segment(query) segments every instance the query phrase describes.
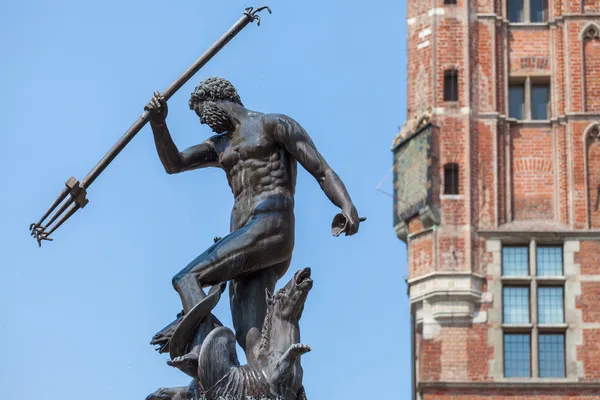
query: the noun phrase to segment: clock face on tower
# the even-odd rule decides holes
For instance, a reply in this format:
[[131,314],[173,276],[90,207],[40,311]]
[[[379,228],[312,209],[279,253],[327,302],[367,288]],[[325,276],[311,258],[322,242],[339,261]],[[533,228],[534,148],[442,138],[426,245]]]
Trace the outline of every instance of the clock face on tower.
[[421,209],[431,203],[432,191],[432,167],[431,159],[432,125],[427,125],[407,138],[394,148],[394,214],[395,224],[401,221],[405,221],[418,214]]

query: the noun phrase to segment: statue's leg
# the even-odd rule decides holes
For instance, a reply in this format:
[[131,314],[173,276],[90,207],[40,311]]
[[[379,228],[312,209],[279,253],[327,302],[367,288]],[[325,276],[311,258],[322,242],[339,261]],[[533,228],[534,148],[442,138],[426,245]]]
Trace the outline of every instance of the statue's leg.
[[293,231],[293,214],[280,212],[258,214],[251,218],[247,224],[226,236],[198,257],[184,269],[173,278],[173,286],[180,295],[185,313],[195,306],[204,296],[201,289],[204,286],[213,285],[231,280],[274,265],[283,262],[291,257],[294,242]]
[[258,355],[261,337],[261,332],[267,308],[265,289],[273,293],[277,281],[288,269],[291,259],[287,260],[256,272],[249,275],[238,278],[232,280],[229,287],[230,299],[230,304],[232,315],[232,321],[235,329],[237,341],[244,351],[248,362],[255,360]]

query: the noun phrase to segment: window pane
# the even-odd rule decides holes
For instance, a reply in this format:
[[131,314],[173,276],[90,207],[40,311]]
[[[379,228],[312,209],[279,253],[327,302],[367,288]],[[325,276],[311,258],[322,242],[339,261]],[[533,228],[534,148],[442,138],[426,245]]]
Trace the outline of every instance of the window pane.
[[444,72],[444,101],[458,101],[458,70],[448,70]]
[[521,85],[511,85],[509,88],[509,116],[516,119],[521,120],[523,119],[524,95],[524,87]]
[[542,324],[559,323],[564,323],[563,292],[563,287],[538,287],[538,323]]
[[505,377],[530,377],[530,334],[504,334],[504,373]]
[[502,252],[502,276],[529,276],[529,251],[528,247],[503,247]]
[[508,0],[507,3],[508,16],[508,20],[511,22],[520,22],[522,21],[523,9],[523,0]]
[[530,0],[530,14],[531,22],[546,22],[547,18],[547,0]]
[[536,273],[539,276],[563,276],[562,247],[538,247],[536,253],[536,260],[537,264]]
[[503,321],[507,324],[526,324],[530,322],[529,287],[503,287]]
[[544,120],[548,119],[549,88],[549,85],[532,85],[531,89],[531,93],[532,101],[531,108],[532,120]]
[[565,339],[564,334],[539,334],[539,373],[541,378],[550,377],[565,377]]
[[458,164],[454,163],[449,163],[444,166],[444,194],[451,195],[455,195],[459,194],[459,168]]

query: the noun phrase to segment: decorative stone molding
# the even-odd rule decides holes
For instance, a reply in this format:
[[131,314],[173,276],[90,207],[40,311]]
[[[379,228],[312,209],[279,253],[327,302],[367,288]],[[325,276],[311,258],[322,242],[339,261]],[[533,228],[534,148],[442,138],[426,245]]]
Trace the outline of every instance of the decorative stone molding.
[[427,204],[425,207],[419,210],[419,217],[425,228],[430,228],[436,225],[439,225],[441,220],[440,221],[439,213],[436,208],[432,208]]
[[407,242],[407,238],[409,233],[408,224],[404,221],[399,221],[395,226],[395,231],[399,239],[400,239],[405,242]]
[[589,40],[600,39],[600,27],[594,24],[591,24],[585,28],[582,34],[582,38],[585,42],[585,40]]
[[436,336],[439,331],[440,326],[446,326],[450,325],[457,326],[468,324],[485,322],[487,318],[485,314],[477,313],[478,306],[482,300],[482,294],[485,277],[470,272],[446,272],[438,271],[408,281],[410,302],[416,314],[418,324],[422,324],[424,338],[431,338]]
[[600,140],[600,127],[597,125],[591,128],[587,133],[587,143],[588,145],[592,144],[595,140]]

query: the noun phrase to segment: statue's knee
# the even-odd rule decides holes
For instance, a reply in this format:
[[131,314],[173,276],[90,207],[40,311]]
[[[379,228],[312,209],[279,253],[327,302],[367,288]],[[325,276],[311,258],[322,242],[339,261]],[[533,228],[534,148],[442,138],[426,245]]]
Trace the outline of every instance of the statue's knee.
[[184,277],[184,273],[183,275],[181,272],[177,274],[172,278],[172,282],[173,288],[177,291],[178,291],[181,285],[181,281],[182,281]]

